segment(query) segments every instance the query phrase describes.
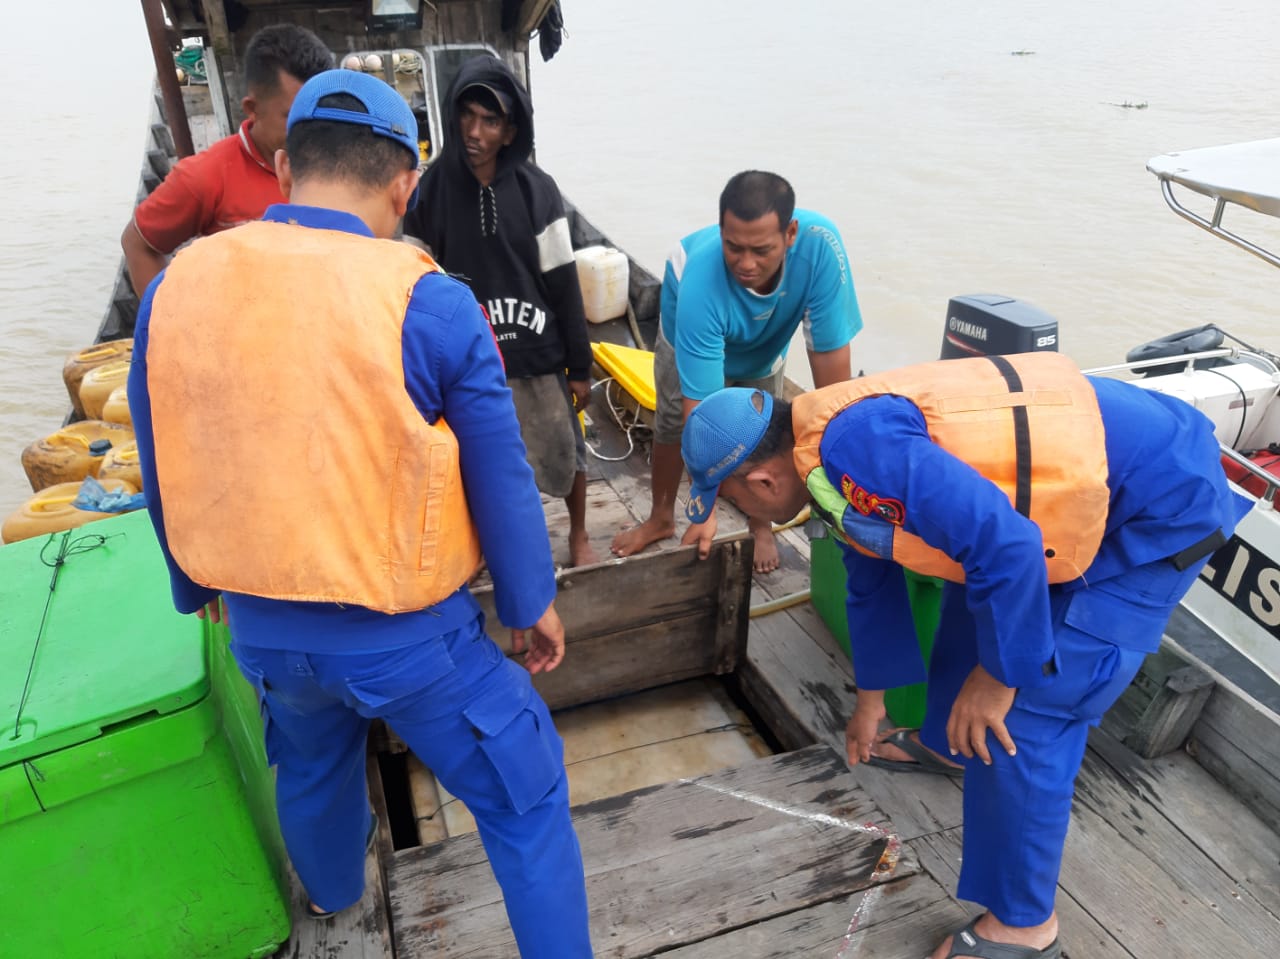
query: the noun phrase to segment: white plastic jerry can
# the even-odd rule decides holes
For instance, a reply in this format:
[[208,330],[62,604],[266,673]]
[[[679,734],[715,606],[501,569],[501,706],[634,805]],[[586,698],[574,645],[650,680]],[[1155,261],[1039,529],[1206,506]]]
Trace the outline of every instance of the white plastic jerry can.
[[627,309],[629,276],[628,262],[625,254],[613,248],[601,246],[590,246],[574,252],[587,320],[594,323],[601,323],[624,315]]

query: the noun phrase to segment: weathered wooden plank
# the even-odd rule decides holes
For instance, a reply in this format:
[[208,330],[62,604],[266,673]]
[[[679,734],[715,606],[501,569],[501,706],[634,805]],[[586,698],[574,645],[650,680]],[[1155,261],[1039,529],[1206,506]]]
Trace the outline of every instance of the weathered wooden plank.
[[[706,677],[555,713],[555,726],[563,741],[571,804],[576,806],[639,789],[730,768],[772,753],[715,680]],[[436,782],[447,834],[452,837],[475,829],[474,819],[461,803]]]
[[[1131,959],[1131,954],[1075,899],[1059,888],[1056,905],[1060,926],[1060,935],[1067,959]],[[954,897],[960,866],[963,834],[961,826],[911,840],[908,844],[916,854],[923,870]],[[961,909],[969,916],[977,915],[983,910],[978,904],[960,902]],[[963,923],[944,930],[943,937]]]
[[552,0],[523,0],[516,21],[515,34],[520,35],[527,35],[536,29],[551,5]]
[[[908,853],[889,869],[892,828],[878,808],[849,778],[841,758],[822,746],[769,758],[708,776],[637,791],[575,809],[575,824],[584,855],[596,953],[599,957],[640,957],[827,901],[842,899],[879,881],[912,874],[919,868]],[[388,873],[399,957],[491,957],[515,954],[500,896],[475,837],[460,837],[426,850],[397,852]]]
[[651,689],[665,684],[712,674],[716,666],[715,649],[709,640],[716,627],[715,610],[709,609],[666,621],[566,643],[565,661],[556,670],[533,677],[534,686],[551,709],[560,709]]
[[1139,718],[1133,730],[1125,739],[1125,743],[1140,756],[1151,758],[1182,748],[1214,688],[1214,682],[1208,674],[1192,665],[1186,665],[1172,672],[1159,687],[1146,709]]
[[[365,893],[358,904],[323,921],[307,917],[307,895],[291,869],[293,931],[290,938],[274,955],[275,959],[396,959],[392,944],[391,927],[387,906],[386,881],[381,863],[391,855],[391,840],[389,824],[385,816],[380,816],[379,829],[372,853],[365,860]],[[375,756],[370,752],[366,765],[371,802],[375,810],[386,808]]]
[[1210,697],[1193,732],[1189,746],[1191,753],[1216,778],[1223,783],[1273,830],[1280,830],[1280,738],[1277,717],[1268,710],[1220,686]]
[[[592,480],[589,469],[584,520],[590,543],[601,560],[610,558],[609,545],[618,528],[632,521],[631,513],[612,488],[603,478]],[[562,569],[570,566],[569,542],[570,519],[564,500],[543,496],[543,506],[555,564]]]
[[448,836],[444,818],[441,814],[442,802],[434,776],[415,754],[410,752],[407,759],[407,774],[410,796],[419,844],[427,845],[441,841]]
[[731,673],[745,657],[749,626],[749,607],[752,584],[751,572],[753,549],[752,541],[750,537],[723,545],[725,557],[721,564],[717,615],[713,646],[714,663],[713,670],[716,674]]
[[[810,605],[801,605],[752,620],[747,657],[737,674],[742,690],[766,724],[787,748],[797,748],[812,742],[826,743],[842,755],[844,751],[844,729],[857,699],[850,662]],[[859,764],[851,774],[885,809],[891,809],[900,835],[907,839],[961,824],[962,818],[961,790],[955,781],[947,777],[900,774]]]
[[212,101],[221,127],[228,131],[239,126],[241,115],[240,103],[244,95],[242,69],[235,47],[234,38],[229,28],[223,0],[201,0],[209,41],[205,49],[205,58]]
[[836,957],[840,959],[915,959],[928,955],[944,937],[966,921],[965,911],[928,875],[917,874],[831,902],[821,904],[726,933],[689,946],[662,953],[663,959],[794,959],[799,956]]
[[1152,808],[1134,801],[1132,809],[1099,802],[1099,781],[1089,774],[1077,781],[1077,797],[1060,876],[1060,886],[1137,959],[1168,959],[1174,957],[1229,956],[1233,959],[1262,959],[1276,956],[1274,934],[1252,942],[1229,922],[1201,888],[1209,877],[1176,877],[1164,872],[1176,855],[1197,853],[1185,840],[1178,851],[1159,854],[1134,844],[1142,840],[1137,830],[1152,829],[1162,817]]
[[[775,542],[779,552],[780,566],[770,573],[755,573],[753,578],[755,587],[760,597],[757,602],[767,599],[774,599],[810,589],[810,570],[807,543],[802,551],[799,545],[804,533],[797,534],[795,527],[775,532]],[[747,528],[746,516],[739,514],[742,518],[734,517],[731,529],[737,528],[740,521],[742,530]]]
[[1104,717],[1102,727],[1140,755],[1151,757],[1183,747],[1213,688],[1212,678],[1205,672],[1189,664],[1185,658],[1166,643],[1159,651],[1147,658],[1134,680]]
[[738,672],[742,690],[786,748],[795,749],[818,741],[837,747],[843,742],[843,731],[855,703],[855,689],[851,672],[845,665],[842,652],[824,645],[802,627],[796,617],[800,607],[755,618],[751,621],[746,661]]
[[[610,559],[595,565],[566,570],[559,574],[556,607],[571,642],[716,609],[723,563],[740,561],[740,555],[721,546],[705,561],[700,561],[693,547],[644,554],[626,559]],[[491,635],[505,649],[509,648],[509,631],[498,624],[490,587],[481,587],[474,592],[490,623]]]
[[[1241,807],[1238,799],[1190,756],[1180,752],[1149,760],[1140,758],[1105,732],[1095,731],[1090,738],[1091,751],[1144,803],[1151,805],[1220,869],[1274,916],[1280,916],[1280,834],[1250,811]],[[1280,925],[1273,934],[1280,938]]]
[[[150,131],[155,148],[167,157],[176,157],[176,149],[172,134],[167,125],[160,123],[155,123],[150,126]],[[192,119],[189,117],[189,125]]]

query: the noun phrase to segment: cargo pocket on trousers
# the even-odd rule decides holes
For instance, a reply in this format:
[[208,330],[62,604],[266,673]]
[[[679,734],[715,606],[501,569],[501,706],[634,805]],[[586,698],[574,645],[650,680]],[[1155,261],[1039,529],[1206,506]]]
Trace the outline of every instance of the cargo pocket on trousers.
[[553,788],[563,774],[562,746],[546,709],[527,682],[519,685],[506,685],[483,695],[466,707],[463,712],[516,813],[524,814],[538,804]]
[[276,741],[279,734],[272,722],[268,700],[269,685],[266,680],[264,671],[252,665],[247,664],[236,657],[236,663],[241,673],[257,695],[259,706],[259,713],[262,726],[262,736],[267,766],[278,766],[278,745]]

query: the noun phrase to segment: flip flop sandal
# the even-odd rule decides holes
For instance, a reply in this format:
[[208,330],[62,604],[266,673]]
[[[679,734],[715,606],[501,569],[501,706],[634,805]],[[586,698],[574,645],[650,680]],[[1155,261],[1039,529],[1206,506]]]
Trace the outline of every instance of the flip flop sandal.
[[1041,950],[1031,947],[994,942],[977,935],[973,928],[981,917],[977,917],[961,930],[954,934],[951,948],[945,959],[956,957],[974,957],[974,959],[1061,959],[1062,954],[1059,940],[1055,939],[1049,946]]
[[[313,902],[308,898],[305,909],[305,915],[314,920],[324,920],[332,917],[342,910],[318,911]],[[372,848],[377,834],[379,822],[377,815],[370,810],[371,820],[366,842],[366,856]]]
[[892,760],[872,755],[868,761],[870,765],[899,772],[939,774],[955,778],[962,778],[965,770],[962,766],[954,767],[942,761],[930,750],[922,744],[911,738],[911,734],[914,730],[900,729],[885,738],[882,742],[895,746],[912,757],[915,761]]

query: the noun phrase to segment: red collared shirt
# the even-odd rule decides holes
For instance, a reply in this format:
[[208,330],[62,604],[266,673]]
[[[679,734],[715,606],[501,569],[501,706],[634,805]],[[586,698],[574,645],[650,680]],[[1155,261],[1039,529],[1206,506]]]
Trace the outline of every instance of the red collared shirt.
[[157,252],[168,254],[193,238],[218,232],[245,222],[259,219],[269,205],[283,201],[272,163],[262,156],[249,133],[251,123],[246,119],[237,133],[221,140],[196,155],[182,159],[155,190],[135,209],[134,222],[140,236]]

